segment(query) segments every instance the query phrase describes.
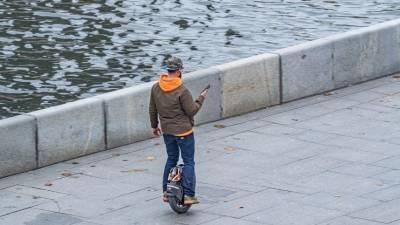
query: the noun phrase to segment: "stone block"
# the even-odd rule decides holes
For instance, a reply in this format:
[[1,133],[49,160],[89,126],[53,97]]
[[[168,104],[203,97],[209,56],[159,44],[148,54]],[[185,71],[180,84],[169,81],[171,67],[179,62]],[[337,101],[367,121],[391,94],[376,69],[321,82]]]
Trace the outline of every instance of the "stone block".
[[275,54],[263,54],[216,66],[216,68],[221,71],[222,89],[222,101],[223,117],[228,117],[241,114],[270,106],[275,105],[280,103],[279,64],[279,56]]
[[366,219],[366,220],[375,221],[387,224],[395,221],[400,220],[399,209],[400,211],[400,200],[393,200],[393,201],[381,203],[381,204],[368,208],[355,212],[349,215],[349,216],[357,218]]
[[139,141],[151,138],[152,136],[148,110],[151,91],[151,87],[155,82],[151,82],[120,90],[97,96],[94,98],[99,98],[104,100],[105,113],[106,117],[106,121],[107,149],[115,148],[121,146],[133,143]]
[[210,68],[208,69],[200,70],[183,75],[184,85],[189,89],[192,95],[195,100],[209,83],[211,85],[207,97],[203,103],[202,107],[198,113],[195,117],[195,124],[202,124],[204,123],[218,120],[222,118],[222,91],[221,80],[220,75],[218,70],[214,68]]
[[37,119],[38,149],[38,166],[41,167],[85,155],[104,150],[105,146],[104,110],[102,100],[93,98],[89,98],[29,113],[29,115],[33,116]]
[[0,177],[6,176],[31,170],[36,168],[36,126],[35,119],[32,117],[23,115],[5,119],[0,121],[0,143],[1,141],[0,149]]
[[280,55],[281,59],[282,93],[282,101],[286,102],[312,95],[318,94],[330,90],[334,88],[333,75],[333,42],[325,39],[320,39],[318,40],[309,42],[291,47],[285,48],[273,52]]
[[395,21],[391,21],[373,26],[352,31],[332,36],[327,38],[333,42],[333,68],[335,88],[339,88],[364,81],[392,74],[400,71],[400,20]]

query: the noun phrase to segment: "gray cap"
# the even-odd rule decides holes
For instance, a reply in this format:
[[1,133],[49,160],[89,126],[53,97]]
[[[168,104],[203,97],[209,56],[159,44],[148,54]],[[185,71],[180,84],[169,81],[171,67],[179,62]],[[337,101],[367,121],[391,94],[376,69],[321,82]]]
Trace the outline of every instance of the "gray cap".
[[181,59],[177,57],[172,56],[170,57],[166,60],[164,68],[167,70],[174,70],[183,69],[183,64]]

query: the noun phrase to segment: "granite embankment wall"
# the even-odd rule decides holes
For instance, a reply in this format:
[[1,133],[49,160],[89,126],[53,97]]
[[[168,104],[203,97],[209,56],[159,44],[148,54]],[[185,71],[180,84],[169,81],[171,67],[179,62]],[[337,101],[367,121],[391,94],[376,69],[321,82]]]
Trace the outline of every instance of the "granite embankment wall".
[[[214,121],[309,96],[395,73],[400,71],[400,19],[332,36],[264,54],[216,66],[184,75],[184,84],[196,95],[209,83],[212,87],[202,109],[195,119],[197,124]],[[0,177],[27,171],[89,154],[151,138],[150,125],[148,119],[148,105],[152,82],[128,88],[7,119],[0,121]]]

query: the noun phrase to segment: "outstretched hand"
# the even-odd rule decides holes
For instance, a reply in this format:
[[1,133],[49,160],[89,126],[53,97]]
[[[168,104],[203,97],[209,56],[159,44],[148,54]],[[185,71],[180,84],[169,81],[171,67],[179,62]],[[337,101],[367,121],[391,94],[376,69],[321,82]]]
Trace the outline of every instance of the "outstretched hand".
[[202,95],[204,97],[206,97],[208,93],[208,90],[210,89],[205,89],[204,91],[199,94]]
[[156,127],[158,128],[153,128],[152,131],[153,135],[157,137],[160,137],[161,133],[161,132],[160,128]]

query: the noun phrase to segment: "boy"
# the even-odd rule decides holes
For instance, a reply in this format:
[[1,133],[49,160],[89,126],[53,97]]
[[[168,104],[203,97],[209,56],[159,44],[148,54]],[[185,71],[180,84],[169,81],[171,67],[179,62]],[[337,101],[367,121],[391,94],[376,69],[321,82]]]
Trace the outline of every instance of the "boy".
[[[190,92],[182,83],[182,73],[183,65],[181,59],[174,57],[170,57],[166,62],[167,74],[161,74],[159,82],[152,86],[149,108],[150,120],[153,134],[158,137],[160,136],[162,131],[168,157],[164,170],[163,179],[163,201],[168,203],[168,198],[166,194],[168,176],[170,169],[176,166],[179,159],[179,154],[181,153],[184,165],[183,170],[183,176],[182,185],[184,189],[184,204],[197,204],[199,202],[195,196],[195,186],[196,184],[194,155],[195,151],[195,143],[193,131],[194,120],[193,117],[199,110],[209,90],[204,90],[194,102]],[[161,125],[161,131],[158,127],[158,117]]]

